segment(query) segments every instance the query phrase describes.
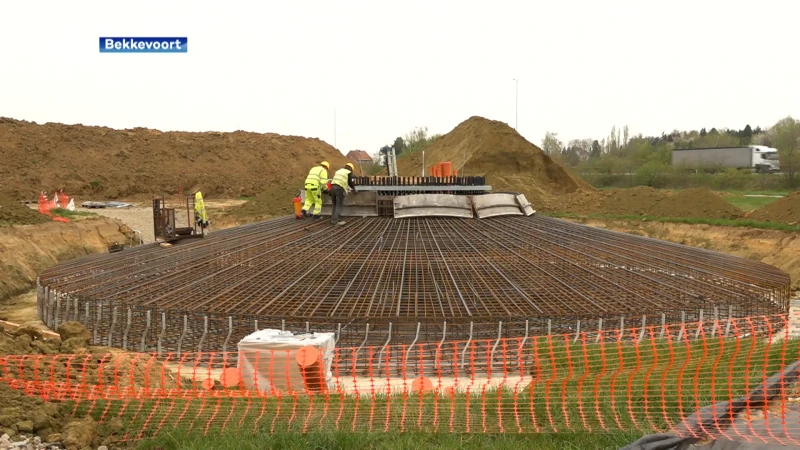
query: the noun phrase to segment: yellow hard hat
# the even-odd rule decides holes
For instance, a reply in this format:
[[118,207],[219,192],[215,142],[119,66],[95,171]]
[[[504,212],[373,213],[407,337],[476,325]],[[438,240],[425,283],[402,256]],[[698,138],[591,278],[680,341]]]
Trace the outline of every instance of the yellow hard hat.
[[344,166],[347,167],[349,167],[352,172],[354,169],[354,165],[352,163],[348,163]]
[[326,169],[330,169],[330,165],[328,161],[322,161],[320,164],[320,165],[325,167]]

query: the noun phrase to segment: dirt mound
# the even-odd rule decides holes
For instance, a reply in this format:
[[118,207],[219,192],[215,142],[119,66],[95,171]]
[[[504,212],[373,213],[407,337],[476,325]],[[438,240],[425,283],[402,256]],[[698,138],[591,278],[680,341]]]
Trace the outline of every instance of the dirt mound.
[[647,211],[647,215],[658,217],[687,218],[724,219],[735,219],[744,216],[742,211],[706,188],[696,188],[676,192],[657,203]]
[[17,197],[35,199],[41,191],[64,190],[72,195],[102,199],[137,198],[200,189],[206,197],[223,196],[232,197],[254,195],[273,187],[295,182],[301,183],[312,165],[324,159],[329,160],[334,168],[346,163],[345,157],[337,150],[320,139],[238,131],[230,133],[214,132],[164,132],[143,128],[120,130],[102,127],[48,123],[44,125],[0,117],[0,151],[4,160],[0,167],[0,176],[4,189]]
[[653,206],[664,200],[667,196],[664,192],[648,187],[637,187],[628,189],[613,189],[605,191],[582,191],[555,198],[543,205],[541,209],[545,211],[580,214],[621,215],[646,215]]
[[690,189],[670,194],[650,187],[636,187],[632,188],[589,192],[583,191],[556,198],[542,205],[540,209],[544,212],[621,216],[630,215],[679,218],[733,219],[742,217],[743,212],[716,194],[704,188]]
[[23,225],[32,225],[52,221],[52,219],[16,201],[14,201],[0,192],[0,227],[4,226]]
[[[14,440],[22,440],[26,437],[37,436],[44,442],[54,443],[59,442],[69,448],[79,443],[78,449],[89,446],[97,447],[104,442],[111,443],[122,430],[123,423],[107,424],[97,428],[91,418],[78,419],[71,417],[72,409],[68,404],[48,403],[40,396],[25,395],[25,389],[15,388],[14,382],[0,383],[0,434],[8,434]],[[74,384],[86,381],[84,377],[97,381],[98,361],[107,356],[103,350],[89,346],[89,334],[79,322],[67,322],[59,327],[60,339],[48,339],[36,328],[30,326],[20,327],[12,332],[0,331],[0,355],[46,355],[67,354],[72,355],[70,369],[66,369],[66,364],[56,365],[46,358],[38,365],[29,363],[37,359],[17,360],[15,376],[21,375],[28,380],[41,379],[42,367],[52,365],[56,370],[50,374],[58,381],[65,381]],[[84,425],[91,425],[91,433],[83,433],[79,438],[74,429],[78,423]],[[107,383],[113,381],[113,373],[103,377]]]
[[793,192],[783,198],[769,204],[749,214],[748,218],[753,220],[771,222],[777,222],[791,224],[796,224],[800,223],[800,191]]
[[[590,185],[555,162],[539,148],[526,140],[512,128],[503,122],[490,120],[474,115],[460,124],[425,150],[426,174],[433,164],[444,161],[451,161],[454,170],[458,170],[460,175],[485,175],[495,191],[509,190],[522,192],[533,202],[558,195],[571,193],[581,190],[594,190]],[[401,175],[415,175],[421,173],[422,163],[422,153],[418,153],[398,159],[398,169]]]
[[[110,445],[120,440],[127,426],[117,417],[98,425],[89,417],[75,416],[76,408],[68,403],[60,403],[78,390],[83,399],[92,392],[112,398],[129,397],[149,390],[174,389],[178,386],[176,377],[165,365],[156,362],[151,355],[131,354],[90,345],[91,334],[78,322],[65,322],[58,327],[59,339],[50,338],[33,326],[23,326],[11,332],[0,331],[0,355],[42,355],[41,358],[15,358],[10,360],[14,368],[11,378],[0,384],[0,434],[4,433],[17,440],[36,435],[44,442],[59,443],[68,449],[95,448],[101,445]],[[29,396],[19,380],[38,380]],[[189,389],[200,389],[200,380],[186,381]],[[70,355],[60,358],[55,355]]]

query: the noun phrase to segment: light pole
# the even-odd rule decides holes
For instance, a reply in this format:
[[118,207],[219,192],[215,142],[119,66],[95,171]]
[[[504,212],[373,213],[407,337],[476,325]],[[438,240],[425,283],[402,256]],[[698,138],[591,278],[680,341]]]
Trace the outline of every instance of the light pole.
[[517,130],[518,120],[518,79],[514,78],[515,84],[515,130]]

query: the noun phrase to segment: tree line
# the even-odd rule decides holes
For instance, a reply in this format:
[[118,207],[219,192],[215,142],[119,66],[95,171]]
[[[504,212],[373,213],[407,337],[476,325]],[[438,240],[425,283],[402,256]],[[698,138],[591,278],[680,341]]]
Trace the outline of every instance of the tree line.
[[[741,129],[716,128],[685,131],[676,130],[656,136],[632,135],[627,125],[621,128],[612,127],[610,134],[602,139],[574,139],[565,143],[561,141],[556,133],[548,131],[541,142],[543,151],[564,165],[570,167],[591,183],[599,187],[644,185],[655,187],[687,187],[695,185],[718,188],[770,188],[774,189],[795,188],[800,184],[800,121],[787,116],[768,128],[746,126]],[[729,169],[718,177],[701,174],[691,178],[683,169],[672,166],[672,150],[677,149],[740,146],[746,145],[764,145],[778,149],[782,174],[768,175],[755,179],[747,173],[734,169]]]
[[396,157],[404,157],[421,151],[443,136],[440,134],[430,134],[427,127],[417,127],[400,137],[396,137],[392,143],[381,147],[378,151],[371,155],[375,164],[377,167],[372,172],[377,173],[387,164],[386,159],[389,152],[394,149]]

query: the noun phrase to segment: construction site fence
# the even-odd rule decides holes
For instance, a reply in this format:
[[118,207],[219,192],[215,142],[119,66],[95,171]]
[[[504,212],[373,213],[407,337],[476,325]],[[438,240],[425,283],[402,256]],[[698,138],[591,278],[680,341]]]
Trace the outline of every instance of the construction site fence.
[[[283,350],[243,348],[224,352],[134,352],[79,350],[74,354],[0,356],[0,383],[25,395],[59,403],[65,414],[76,417],[90,416],[100,423],[119,418],[126,425],[114,438],[122,442],[155,436],[165,430],[192,433],[323,432],[327,431],[362,432],[536,433],[559,432],[667,431],[683,435],[736,437],[740,439],[795,443],[793,435],[800,441],[800,418],[791,419],[790,409],[799,396],[794,380],[781,371],[800,357],[800,342],[791,336],[787,315],[664,324],[650,324],[539,335],[415,343],[319,348],[308,346]],[[687,417],[709,404],[714,412],[688,426]],[[748,392],[759,388],[758,399]]]
[[[132,306],[103,301],[85,301],[41,286],[37,286],[38,316],[49,328],[56,330],[64,322],[73,321],[80,322],[90,331],[92,344],[163,355],[169,352],[180,355],[185,352],[230,351],[244,337],[259,330],[268,328],[296,333],[333,332],[339,347],[411,345],[422,343],[520,338],[544,335],[571,334],[575,340],[582,335],[590,342],[614,339],[613,331],[617,329],[624,340],[641,340],[647,337],[643,330],[653,326],[660,339],[676,332],[673,339],[700,339],[701,334],[729,336],[734,319],[753,316],[752,310],[732,305],[687,311],[675,310],[645,315],[598,318],[555,317],[551,318],[524,318],[508,321],[433,321],[417,322],[406,320],[395,322],[389,320],[368,322],[360,319],[319,321],[233,315],[227,316]],[[770,332],[763,323],[755,322],[753,332],[756,336]],[[766,308],[772,314],[787,311],[789,306],[775,303],[772,308]],[[641,331],[635,336],[623,331],[635,325]]]

